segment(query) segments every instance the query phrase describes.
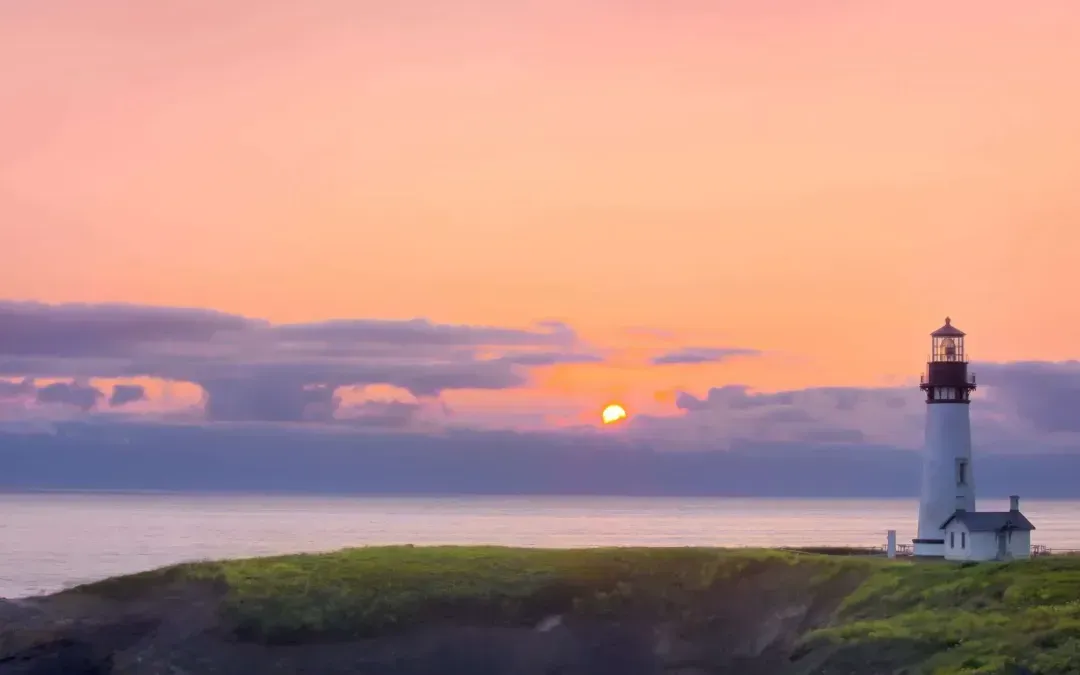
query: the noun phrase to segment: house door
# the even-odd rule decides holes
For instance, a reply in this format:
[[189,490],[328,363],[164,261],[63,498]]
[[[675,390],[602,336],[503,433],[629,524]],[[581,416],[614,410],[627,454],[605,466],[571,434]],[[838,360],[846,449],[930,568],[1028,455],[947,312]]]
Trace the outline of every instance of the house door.
[[1006,533],[1003,531],[999,531],[996,536],[997,542],[997,558],[1000,560],[1005,560],[1007,555],[1007,546]]

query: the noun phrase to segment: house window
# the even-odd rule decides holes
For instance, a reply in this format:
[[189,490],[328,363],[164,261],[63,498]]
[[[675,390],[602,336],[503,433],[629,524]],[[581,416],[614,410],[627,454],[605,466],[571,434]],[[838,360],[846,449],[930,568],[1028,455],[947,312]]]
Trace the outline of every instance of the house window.
[[950,548],[955,548],[955,532],[950,532]]
[[961,532],[961,549],[966,548],[966,532]]

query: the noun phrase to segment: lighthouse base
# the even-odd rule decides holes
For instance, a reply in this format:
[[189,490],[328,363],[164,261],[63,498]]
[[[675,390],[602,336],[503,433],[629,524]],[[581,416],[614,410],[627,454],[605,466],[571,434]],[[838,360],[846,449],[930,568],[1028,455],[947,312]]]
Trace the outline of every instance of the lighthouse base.
[[917,557],[934,557],[943,558],[945,555],[945,544],[944,539],[913,539],[913,554]]

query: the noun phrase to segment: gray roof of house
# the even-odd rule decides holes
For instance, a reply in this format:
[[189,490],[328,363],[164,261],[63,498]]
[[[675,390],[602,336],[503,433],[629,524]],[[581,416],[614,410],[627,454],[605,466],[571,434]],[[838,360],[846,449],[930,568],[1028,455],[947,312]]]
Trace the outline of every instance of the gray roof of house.
[[980,531],[998,531],[1008,529],[1031,531],[1037,528],[1019,511],[988,512],[980,511],[955,511],[941,526],[942,530],[953,520],[963,523],[969,531],[975,532]]

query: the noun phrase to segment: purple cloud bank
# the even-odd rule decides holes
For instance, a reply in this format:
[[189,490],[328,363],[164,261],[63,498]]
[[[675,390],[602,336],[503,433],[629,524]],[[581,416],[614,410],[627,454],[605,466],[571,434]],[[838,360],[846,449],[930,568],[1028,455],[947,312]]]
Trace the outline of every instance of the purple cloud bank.
[[[420,412],[445,391],[466,389],[505,390],[527,384],[530,369],[558,364],[602,362],[602,357],[584,346],[572,328],[554,321],[523,328],[438,324],[426,321],[343,320],[286,325],[204,310],[116,305],[45,305],[33,303],[0,303],[0,417],[15,419],[27,401],[79,413],[121,408],[148,398],[142,386],[121,382],[107,392],[89,383],[91,378],[127,379],[145,377],[198,384],[204,392],[202,419],[215,422],[335,423],[373,429],[420,431]],[[680,393],[669,416],[636,415],[620,432],[628,439],[667,449],[728,449],[758,443],[916,448],[921,444],[925,405],[916,386],[874,388],[820,387],[774,392],[755,392],[744,384],[725,384],[702,394]],[[1064,451],[1080,448],[1080,362],[973,363],[980,387],[971,409],[974,436],[981,449],[997,452]],[[657,365],[702,363],[760,354],[755,349],[690,347],[653,358]],[[344,389],[382,384],[406,390],[413,399],[342,404]],[[40,380],[61,380],[43,386]]]
[[714,362],[721,362],[733,358],[743,356],[758,356],[762,353],[757,349],[737,348],[690,347],[660,355],[652,359],[652,364],[658,365],[700,364]]
[[[99,402],[105,398],[105,393],[100,389],[92,385],[74,380],[67,382],[54,382],[40,387],[33,378],[28,377],[18,381],[0,380],[0,401],[32,399],[40,404],[51,405],[70,406],[84,411],[88,411],[98,406]],[[118,407],[146,399],[145,388],[139,385],[118,384],[113,386],[111,394],[108,398],[109,407]]]
[[[703,397],[684,392],[677,395],[676,406],[683,414],[676,417],[639,417],[631,422],[641,437],[662,440],[666,446],[701,449],[737,447],[750,442],[762,442],[845,445],[866,444],[916,449],[922,444],[926,403],[917,386],[870,388],[848,387],[821,387],[756,394],[743,384],[711,388]],[[980,390],[970,406],[974,440],[981,449],[997,452],[1071,451],[1080,449],[1080,361],[1051,362],[976,363],[971,366],[977,372]]]
[[85,411],[94,407],[103,395],[101,391],[94,387],[73,382],[67,383],[53,383],[36,390],[36,398],[39,403],[68,405],[76,407]]
[[109,401],[109,405],[113,407],[118,407],[148,399],[144,388],[139,385],[125,385],[121,384],[114,386]]
[[[398,321],[361,319],[275,325],[266,321],[200,309],[151,307],[131,305],[53,305],[6,302],[0,304],[0,377],[39,378],[124,378],[147,377],[198,384],[204,390],[206,418],[211,421],[328,421],[335,418],[340,407],[339,388],[377,384],[394,385],[418,397],[434,397],[447,390],[466,389],[500,390],[526,385],[528,369],[564,363],[600,362],[602,358],[584,350],[575,332],[565,324],[550,321],[525,329],[485,326],[437,324],[421,319]],[[103,394],[89,385],[53,384],[37,393],[39,402],[70,405],[89,411]],[[145,399],[145,390],[122,384],[109,398],[114,407]],[[9,380],[0,394],[17,386]]]

